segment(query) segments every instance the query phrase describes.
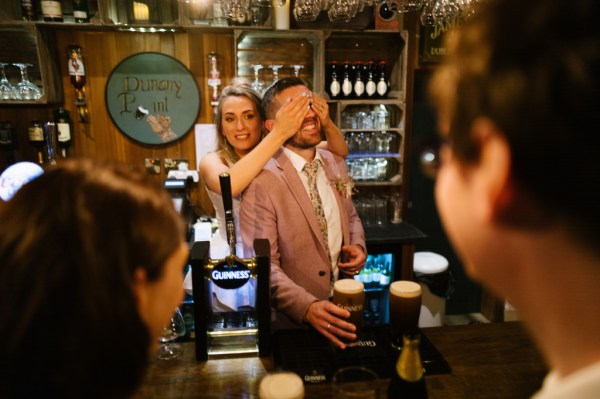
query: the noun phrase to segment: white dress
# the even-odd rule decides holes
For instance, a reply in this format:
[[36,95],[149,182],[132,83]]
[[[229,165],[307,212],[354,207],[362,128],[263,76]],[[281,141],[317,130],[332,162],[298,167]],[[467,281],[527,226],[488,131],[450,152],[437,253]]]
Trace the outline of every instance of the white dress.
[[[212,305],[213,311],[218,312],[238,311],[242,307],[254,307],[255,301],[255,280],[251,278],[246,284],[237,289],[224,289],[219,287],[214,284],[209,284],[212,291]],[[222,259],[230,254],[230,248],[227,240],[225,214],[222,198],[220,194],[212,191],[207,188],[207,192],[215,210],[218,228],[212,236],[210,242],[210,255],[211,259]],[[243,245],[239,221],[240,196],[232,198],[232,203],[236,236],[236,255],[243,259]],[[184,288],[191,293],[192,288],[191,275],[189,272],[184,281]]]

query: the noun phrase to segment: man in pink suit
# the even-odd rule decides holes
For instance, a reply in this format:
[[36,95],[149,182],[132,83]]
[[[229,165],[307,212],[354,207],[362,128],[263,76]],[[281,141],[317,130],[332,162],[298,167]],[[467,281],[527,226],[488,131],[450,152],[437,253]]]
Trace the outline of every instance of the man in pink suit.
[[[273,329],[296,327],[308,323],[340,348],[345,348],[344,340],[356,340],[356,327],[346,321],[350,313],[329,301],[334,281],[341,278],[353,278],[366,263],[366,248],[364,231],[351,199],[351,184],[344,160],[328,151],[316,148],[321,141],[321,119],[330,122],[327,108],[315,106],[308,111],[301,128],[267,164],[242,195],[240,214],[240,223],[245,249],[251,248],[255,238],[267,238],[271,243],[271,297],[274,310]],[[262,105],[266,115],[265,127],[268,131],[272,128],[277,110],[287,101],[300,95],[310,96],[311,92],[303,81],[297,78],[285,78],[275,83],[264,95]],[[302,168],[313,161],[318,163],[316,175],[318,191],[326,223],[320,223],[313,204],[307,174]]]

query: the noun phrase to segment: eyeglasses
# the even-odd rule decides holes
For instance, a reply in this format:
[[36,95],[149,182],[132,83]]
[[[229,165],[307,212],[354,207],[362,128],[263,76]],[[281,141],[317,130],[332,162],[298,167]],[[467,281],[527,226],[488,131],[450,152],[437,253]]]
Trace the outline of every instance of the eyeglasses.
[[434,145],[430,145],[424,148],[421,152],[419,156],[419,165],[422,173],[427,177],[431,179],[436,179],[438,173],[442,166],[442,161],[440,155],[440,153],[444,147],[448,148],[452,148],[451,142],[445,139],[441,139],[439,142]]

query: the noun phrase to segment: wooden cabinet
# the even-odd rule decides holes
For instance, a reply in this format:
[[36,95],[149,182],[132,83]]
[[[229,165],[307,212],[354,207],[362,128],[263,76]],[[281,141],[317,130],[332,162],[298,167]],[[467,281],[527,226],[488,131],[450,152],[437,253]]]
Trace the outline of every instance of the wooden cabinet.
[[[244,77],[252,81],[258,80],[265,88],[274,81],[273,71],[268,65],[280,65],[279,78],[293,75],[293,65],[301,64],[300,75],[314,91],[328,99],[331,117],[344,134],[350,150],[346,163],[358,190],[357,202],[385,202],[385,223],[392,218],[392,211],[387,210],[388,200],[400,201],[399,208],[403,209],[404,205],[401,200],[405,173],[404,162],[406,158],[406,119],[408,36],[407,31],[332,31],[310,30],[270,31],[235,30],[236,76]],[[372,99],[361,98],[333,99],[327,94],[330,81],[327,75],[327,65],[333,62],[341,65],[370,61],[384,63],[390,89],[385,97]],[[367,214],[361,215],[367,224],[379,223]],[[252,65],[262,65],[256,77]]]
[[[0,62],[4,64],[5,77],[11,85],[16,88],[26,79],[40,90],[39,98],[29,96],[16,99],[9,96],[0,96],[0,104],[26,105],[56,103],[62,99],[62,90],[57,70],[53,32],[40,29],[35,24],[0,24]],[[27,75],[22,75],[18,64],[26,64],[22,67]]]

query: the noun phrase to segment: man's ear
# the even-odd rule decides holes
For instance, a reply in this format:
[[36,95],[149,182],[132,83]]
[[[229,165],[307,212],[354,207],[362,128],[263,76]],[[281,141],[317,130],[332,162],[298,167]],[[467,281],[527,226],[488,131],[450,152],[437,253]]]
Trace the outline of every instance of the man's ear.
[[274,124],[274,120],[272,119],[268,119],[264,121],[264,126],[266,130],[270,132],[273,128]]
[[507,209],[511,207],[514,200],[514,189],[511,178],[511,153],[509,144],[499,128],[494,122],[486,118],[478,118],[472,125],[471,133],[480,150],[480,157],[475,172],[475,188],[477,192],[477,201],[476,210],[483,219],[491,222],[499,218]]

